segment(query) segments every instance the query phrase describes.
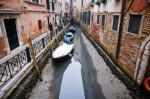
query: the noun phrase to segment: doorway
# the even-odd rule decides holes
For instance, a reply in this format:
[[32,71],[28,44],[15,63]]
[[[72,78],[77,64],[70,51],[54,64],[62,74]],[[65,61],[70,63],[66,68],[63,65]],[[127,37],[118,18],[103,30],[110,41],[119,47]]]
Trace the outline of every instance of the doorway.
[[7,35],[9,46],[11,51],[18,47],[19,45],[18,37],[16,27],[16,19],[4,19],[5,27]]

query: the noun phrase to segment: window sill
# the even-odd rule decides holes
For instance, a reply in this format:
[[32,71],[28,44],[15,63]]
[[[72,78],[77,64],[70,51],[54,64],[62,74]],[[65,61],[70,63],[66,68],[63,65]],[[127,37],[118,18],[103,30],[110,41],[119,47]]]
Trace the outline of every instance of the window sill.
[[45,7],[45,5],[40,4],[32,2],[25,0],[25,2],[30,4],[40,6]]

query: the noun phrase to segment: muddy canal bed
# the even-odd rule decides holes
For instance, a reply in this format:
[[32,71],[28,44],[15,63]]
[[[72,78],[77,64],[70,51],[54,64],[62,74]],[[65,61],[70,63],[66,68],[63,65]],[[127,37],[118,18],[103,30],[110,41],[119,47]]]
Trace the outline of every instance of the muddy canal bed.
[[84,35],[79,27],[80,26],[75,25],[76,29],[75,35],[73,41],[71,42],[75,45],[75,49],[73,57],[72,57],[60,62],[55,62],[51,57],[48,61],[48,62],[42,72],[42,76],[43,80],[42,82],[38,82],[36,86],[28,96],[29,99],[106,99],[132,99],[130,92],[120,80],[114,75],[113,75],[111,71],[101,56],[100,57],[98,53],[96,50]]

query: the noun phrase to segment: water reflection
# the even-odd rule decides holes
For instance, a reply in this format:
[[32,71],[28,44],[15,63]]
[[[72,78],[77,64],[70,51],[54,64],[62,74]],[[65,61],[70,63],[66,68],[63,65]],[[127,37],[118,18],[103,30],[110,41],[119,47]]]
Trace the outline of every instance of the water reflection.
[[69,65],[63,76],[62,85],[61,83],[61,88],[60,92],[59,99],[84,99],[84,93],[82,81],[81,72],[81,66],[79,62],[75,62],[74,58],[71,59],[72,63],[70,64]]

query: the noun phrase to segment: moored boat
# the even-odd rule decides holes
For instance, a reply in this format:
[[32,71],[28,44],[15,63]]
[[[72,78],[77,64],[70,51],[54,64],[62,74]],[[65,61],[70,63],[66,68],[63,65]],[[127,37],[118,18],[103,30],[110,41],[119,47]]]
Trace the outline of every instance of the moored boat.
[[65,43],[64,44],[55,49],[52,54],[52,58],[57,61],[62,60],[70,56],[72,56],[73,51],[74,49],[74,45],[73,44],[69,45]]
[[73,38],[73,33],[71,32],[67,32],[69,33],[66,33],[64,37],[65,41],[70,40],[70,42]]
[[75,31],[75,27],[71,26],[69,29],[69,33],[70,32],[74,33]]

